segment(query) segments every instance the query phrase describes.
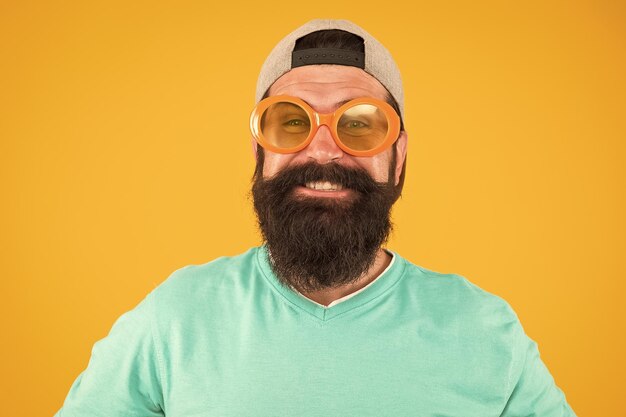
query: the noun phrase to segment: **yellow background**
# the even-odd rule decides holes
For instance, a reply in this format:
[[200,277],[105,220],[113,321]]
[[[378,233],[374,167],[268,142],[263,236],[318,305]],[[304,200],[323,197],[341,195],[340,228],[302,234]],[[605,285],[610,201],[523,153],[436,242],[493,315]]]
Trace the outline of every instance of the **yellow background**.
[[0,7],[0,219],[2,415],[10,416],[50,416],[60,407],[72,382],[86,366],[93,343],[106,335],[113,322],[179,267],[241,252],[259,241],[247,193],[253,168],[247,125],[258,69],[274,44],[295,27],[314,17],[349,18],[367,29],[393,52],[404,76],[409,153],[405,192],[394,213],[396,230],[388,246],[413,262],[438,271],[460,273],[483,288],[506,299],[517,312],[528,334],[539,343],[542,357],[579,416],[614,416],[623,415],[624,373],[625,253],[626,25],[624,1],[443,2],[383,2],[377,1],[249,2],[38,2],[1,0]]

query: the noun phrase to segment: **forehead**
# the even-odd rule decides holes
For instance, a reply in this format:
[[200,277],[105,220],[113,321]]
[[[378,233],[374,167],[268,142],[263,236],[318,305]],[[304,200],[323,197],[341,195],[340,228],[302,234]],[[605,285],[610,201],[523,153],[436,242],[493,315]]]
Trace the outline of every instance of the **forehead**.
[[276,80],[269,90],[269,95],[288,95],[298,97],[306,101],[319,111],[332,109],[334,105],[353,98],[364,97],[373,97],[383,100],[387,99],[387,91],[377,79],[359,68],[337,65],[312,65],[294,68]]

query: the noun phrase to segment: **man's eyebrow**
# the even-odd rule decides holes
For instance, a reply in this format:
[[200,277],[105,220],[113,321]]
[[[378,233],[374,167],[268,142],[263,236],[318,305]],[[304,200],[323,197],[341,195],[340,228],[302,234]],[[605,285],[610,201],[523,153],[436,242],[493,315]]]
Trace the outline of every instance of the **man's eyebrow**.
[[[334,103],[334,105],[338,108],[347,103],[359,97],[354,97],[352,98],[351,98]],[[303,99],[300,99],[303,101],[312,108],[314,108],[314,106],[310,103]]]
[[349,102],[350,101],[354,100],[354,98],[349,98],[351,99],[348,99],[341,101],[337,103],[336,102],[337,107],[340,107],[345,104]]

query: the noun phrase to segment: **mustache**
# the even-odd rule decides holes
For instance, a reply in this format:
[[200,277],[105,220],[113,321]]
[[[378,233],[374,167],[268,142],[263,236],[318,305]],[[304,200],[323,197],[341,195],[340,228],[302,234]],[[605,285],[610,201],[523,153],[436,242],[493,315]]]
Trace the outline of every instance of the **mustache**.
[[371,193],[386,187],[387,183],[379,183],[374,180],[365,169],[354,167],[346,167],[336,163],[320,164],[313,162],[307,162],[307,163],[285,168],[270,178],[263,180],[266,184],[274,189],[287,191],[292,189],[297,186],[304,186],[309,182],[327,181],[335,184],[339,184],[346,188],[362,193]]

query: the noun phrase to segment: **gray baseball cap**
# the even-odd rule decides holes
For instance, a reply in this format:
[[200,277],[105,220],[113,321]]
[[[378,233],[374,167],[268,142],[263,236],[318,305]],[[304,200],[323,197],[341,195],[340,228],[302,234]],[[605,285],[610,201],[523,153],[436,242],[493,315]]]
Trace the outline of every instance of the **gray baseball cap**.
[[[266,59],[261,69],[256,86],[256,102],[260,101],[266,92],[276,80],[293,68],[306,65],[333,64],[354,66],[362,69],[378,80],[389,92],[399,105],[400,115],[404,120],[404,96],[400,72],[390,52],[378,41],[361,27],[347,20],[316,19],[308,22],[290,33],[275,46]],[[365,53],[351,51],[327,49],[294,51],[295,44],[298,39],[313,32],[333,29],[342,30],[360,36],[364,41]]]

